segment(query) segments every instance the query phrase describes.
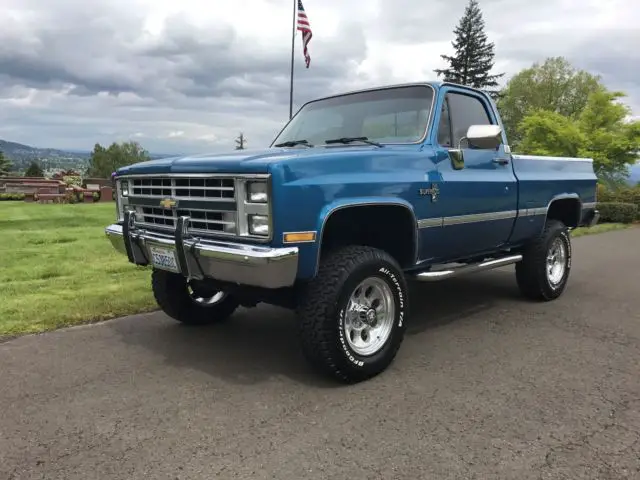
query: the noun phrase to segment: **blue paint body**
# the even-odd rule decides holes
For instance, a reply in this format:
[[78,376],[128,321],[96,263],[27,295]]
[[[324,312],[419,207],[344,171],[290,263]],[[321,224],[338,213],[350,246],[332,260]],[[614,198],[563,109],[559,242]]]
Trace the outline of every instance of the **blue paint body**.
[[[418,229],[417,257],[414,265],[407,266],[408,271],[519,246],[542,231],[548,206],[557,198],[576,198],[583,204],[595,203],[596,177],[589,159],[560,159],[514,155],[505,150],[507,139],[503,132],[503,142],[497,151],[464,148],[465,166],[460,170],[453,169],[447,148],[439,145],[437,135],[442,103],[447,92],[454,91],[476,96],[484,103],[493,123],[502,126],[498,111],[490,97],[476,90],[449,84],[430,83],[435,93],[426,137],[418,144],[386,145],[382,148],[358,143],[336,146],[323,145],[311,148],[271,148],[254,151],[246,150],[220,155],[207,155],[162,159],[132,165],[118,170],[117,175],[184,173],[270,173],[272,180],[273,247],[282,246],[282,232],[317,231],[317,242],[297,244],[300,251],[298,279],[315,276],[323,226],[331,212],[341,207],[366,204],[390,204],[403,206],[411,211],[418,224],[428,225]],[[505,218],[459,223],[459,216],[502,213]],[[420,189],[430,188],[434,183],[439,187],[439,196],[435,202],[419,194]],[[498,157],[510,159],[506,165],[497,164],[493,160]]]

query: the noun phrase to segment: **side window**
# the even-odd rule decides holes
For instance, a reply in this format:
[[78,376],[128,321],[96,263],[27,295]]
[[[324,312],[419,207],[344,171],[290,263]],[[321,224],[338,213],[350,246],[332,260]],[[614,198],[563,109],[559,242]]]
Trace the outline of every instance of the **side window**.
[[452,138],[451,125],[448,104],[446,97],[443,103],[439,122],[438,131],[438,144],[445,147],[453,147]]
[[448,93],[447,95],[449,106],[449,114],[452,122],[453,138],[452,137],[453,144],[457,146],[461,138],[465,136],[470,125],[479,125],[492,124],[491,120],[483,104],[478,98],[467,95],[455,93]]

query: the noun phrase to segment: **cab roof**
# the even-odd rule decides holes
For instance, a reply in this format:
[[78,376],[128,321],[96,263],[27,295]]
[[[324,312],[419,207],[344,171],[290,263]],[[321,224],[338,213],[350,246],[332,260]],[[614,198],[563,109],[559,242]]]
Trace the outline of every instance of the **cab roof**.
[[445,86],[452,86],[473,91],[485,93],[483,90],[465,85],[442,81],[424,81],[420,82],[409,82],[405,83],[381,85],[367,88],[349,91],[341,92],[321,97],[318,97],[305,102],[305,104],[321,100],[354,94],[379,90],[417,86],[430,86],[436,90]]

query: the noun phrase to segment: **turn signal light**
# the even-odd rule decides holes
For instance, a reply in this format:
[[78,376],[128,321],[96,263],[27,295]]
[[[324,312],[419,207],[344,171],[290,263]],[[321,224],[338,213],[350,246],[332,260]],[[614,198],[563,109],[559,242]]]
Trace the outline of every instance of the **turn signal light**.
[[316,232],[290,232],[288,233],[284,233],[284,243],[308,242],[313,242],[316,238]]

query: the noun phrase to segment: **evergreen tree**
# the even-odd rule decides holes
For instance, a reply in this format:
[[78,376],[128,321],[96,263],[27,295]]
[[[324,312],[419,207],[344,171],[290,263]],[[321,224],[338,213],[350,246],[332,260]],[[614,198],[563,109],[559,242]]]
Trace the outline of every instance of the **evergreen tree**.
[[12,166],[11,162],[5,157],[2,151],[0,151],[0,177],[3,176],[8,176],[10,172],[10,170]]
[[440,56],[450,64],[448,68],[435,70],[438,76],[442,75],[445,81],[487,90],[495,94],[496,90],[490,91],[499,85],[497,81],[504,73],[491,75],[490,72],[493,67],[494,59],[494,44],[488,41],[484,28],[485,24],[477,0],[470,0],[463,15],[454,31],[455,39],[452,43],[455,51],[454,56],[442,55]]
[[25,173],[25,177],[44,177],[44,173],[41,167],[38,162],[34,161],[33,161],[27,169]]

